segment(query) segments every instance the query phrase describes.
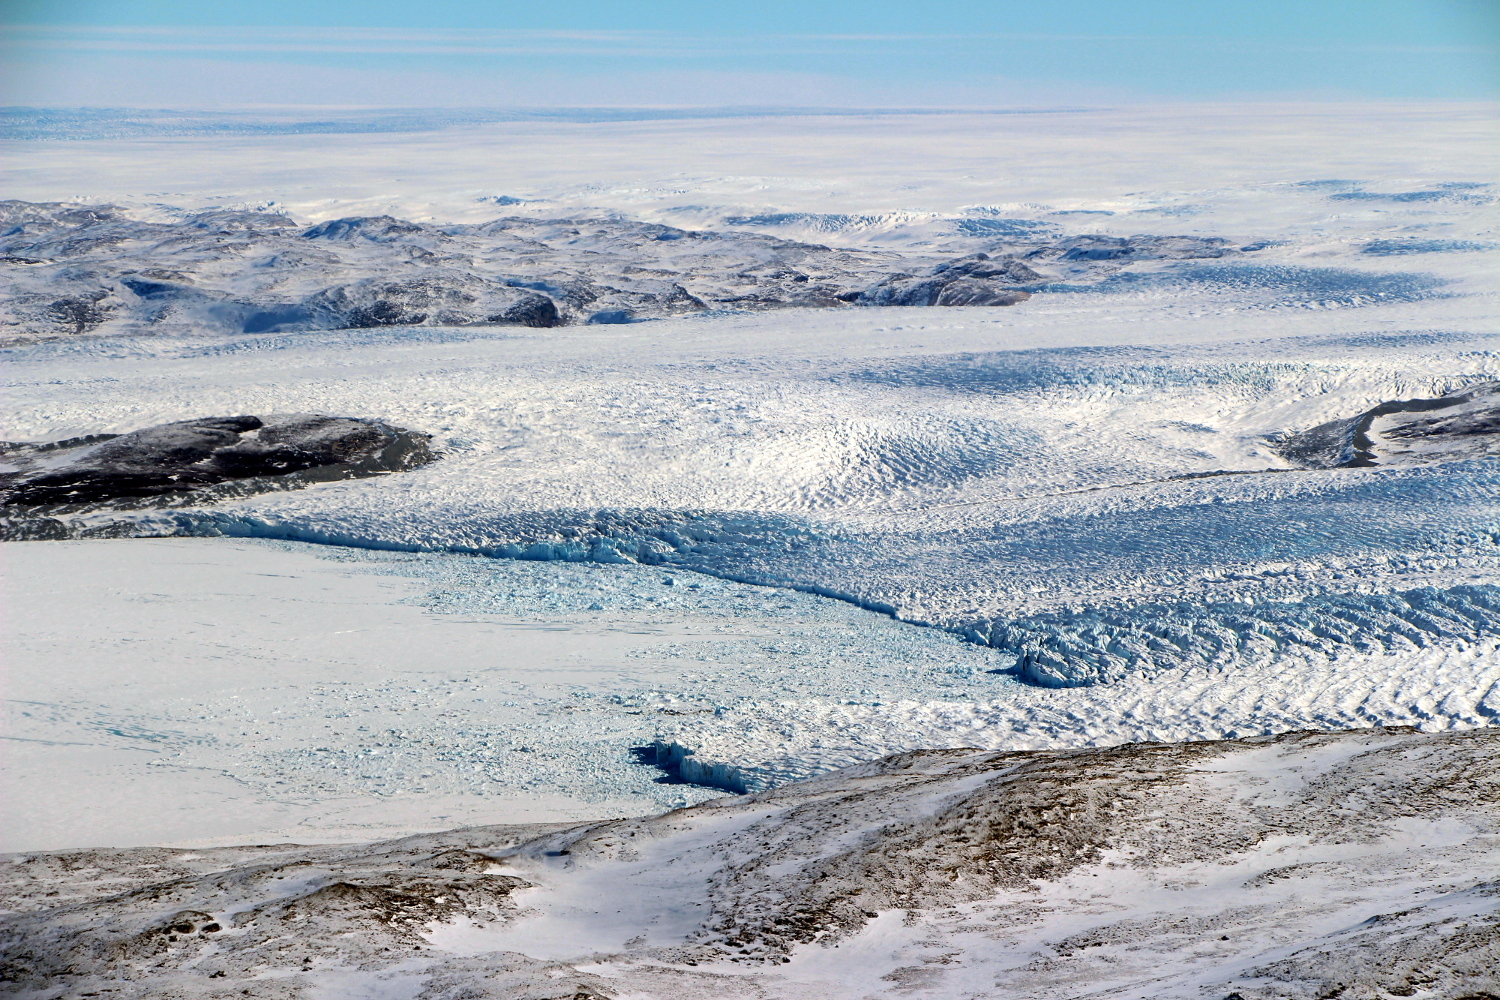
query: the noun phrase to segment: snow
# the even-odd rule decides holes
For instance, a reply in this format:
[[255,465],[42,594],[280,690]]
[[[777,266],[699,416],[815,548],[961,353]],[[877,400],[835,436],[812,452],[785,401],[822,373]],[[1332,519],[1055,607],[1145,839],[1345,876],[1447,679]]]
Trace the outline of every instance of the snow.
[[23,943],[15,968],[23,992],[64,964],[76,988],[137,997],[197,988],[213,971],[276,996],[461,996],[485,988],[661,998],[975,996],[1191,998],[1237,994],[1255,1000],[1314,998],[1340,986],[1356,996],[1404,995],[1415,986],[1443,996],[1495,985],[1496,844],[1494,731],[1431,736],[1388,730],[1027,754],[928,751],[866,764],[762,795],[723,799],[656,817],[545,828],[479,827],[362,846],[217,848],[189,853],[150,850],[14,855],[0,865],[0,879]]

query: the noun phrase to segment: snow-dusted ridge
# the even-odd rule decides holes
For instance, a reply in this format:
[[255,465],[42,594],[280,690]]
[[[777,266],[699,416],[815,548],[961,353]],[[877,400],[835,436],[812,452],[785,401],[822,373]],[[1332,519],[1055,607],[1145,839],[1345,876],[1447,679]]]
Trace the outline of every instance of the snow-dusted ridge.
[[1460,389],[1435,399],[1389,400],[1359,415],[1325,424],[1276,442],[1282,454],[1301,465],[1313,467],[1364,467],[1421,464],[1452,458],[1500,456],[1500,382],[1485,382]]
[[[833,247],[754,232],[786,222],[779,216],[730,216],[724,221],[749,229],[697,230],[617,218],[504,218],[477,224],[432,225],[385,216],[340,218],[305,227],[282,213],[219,209],[162,219],[141,219],[114,205],[0,202],[0,257],[7,266],[7,309],[0,317],[0,339],[13,343],[89,334],[179,334],[208,330],[252,334],[308,330],[422,326],[551,327],[571,323],[624,323],[707,311],[864,306],[1009,306],[1037,292],[1237,295],[1253,308],[1338,308],[1426,299],[1452,282],[1428,273],[1391,273],[1290,263],[1269,243],[1239,245],[1220,236],[1066,234],[1054,223],[1008,218],[929,218],[930,237],[912,248]],[[840,232],[901,228],[907,216],[839,217],[832,223]],[[818,234],[818,219],[796,216],[804,230]]]
[[987,266],[984,254],[948,274],[932,272],[935,259],[904,261],[898,254],[838,250],[743,232],[703,232],[617,219],[501,219],[477,225],[431,226],[385,216],[336,219],[305,228],[283,214],[224,211],[191,214],[175,223],[137,220],[113,207],[9,202],[0,205],[0,223],[8,224],[0,248],[11,271],[9,341],[104,332],[179,332],[205,328],[247,333],[418,325],[551,327],[571,322],[620,323],[718,308],[828,307],[849,305],[1012,304],[1028,296],[1016,286],[1043,277],[1014,259]]
[[762,794],[728,798],[650,818],[545,827],[478,827],[361,846],[51,852],[9,856],[0,867],[9,994],[41,1000],[63,989],[127,997],[196,996],[453,998],[628,997],[1077,996],[1080,981],[1124,999],[1239,995],[1247,1000],[1394,996],[1473,997],[1500,988],[1499,737],[1494,731],[1426,736],[1400,730],[1293,733],[1245,740],[1026,753],[926,751],[886,758]]

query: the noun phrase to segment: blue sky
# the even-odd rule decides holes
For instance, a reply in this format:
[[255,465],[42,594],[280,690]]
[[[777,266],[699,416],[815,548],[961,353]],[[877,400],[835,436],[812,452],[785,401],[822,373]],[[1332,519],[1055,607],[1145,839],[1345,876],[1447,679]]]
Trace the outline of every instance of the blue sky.
[[391,105],[700,105],[1027,106],[1168,100],[1310,99],[1333,100],[1480,100],[1500,97],[1500,0],[1193,0],[1137,0],[853,2],[626,2],[460,2],[261,0],[255,3],[169,0],[0,0],[4,30],[3,104],[185,107],[246,104]]

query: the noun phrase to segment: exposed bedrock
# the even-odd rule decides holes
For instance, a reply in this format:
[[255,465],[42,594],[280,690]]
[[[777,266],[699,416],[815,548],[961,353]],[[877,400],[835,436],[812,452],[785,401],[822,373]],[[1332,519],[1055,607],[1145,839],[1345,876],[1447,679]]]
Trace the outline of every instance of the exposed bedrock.
[[[408,997],[706,996],[739,998],[1023,996],[1064,1000],[1092,987],[1131,997],[1273,1000],[1418,995],[1454,1000],[1500,992],[1500,893],[1493,844],[1500,827],[1500,729],[1438,734],[1370,729],[1220,741],[1029,752],[933,750],[903,753],[752,795],[725,798],[658,816],[551,827],[477,827],[365,845],[58,851],[0,858],[0,944],[11,991],[40,998],[110,990],[109,996],[232,996],[282,983],[285,1000],[347,992],[352,968],[380,974],[381,995]],[[841,961],[814,991],[798,970]]]
[[1011,259],[994,260],[981,253],[964,259],[936,266],[926,278],[903,274],[893,275],[862,291],[851,299],[859,305],[874,306],[1001,306],[1012,305],[1029,298],[1030,294],[1016,286],[1042,280],[1042,276],[1019,260]]
[[1437,398],[1387,401],[1355,416],[1334,421],[1276,440],[1275,447],[1286,458],[1308,468],[1349,468],[1430,464],[1454,460],[1500,458],[1500,381],[1487,381],[1459,389]]
[[213,487],[237,483],[236,495],[330,480],[362,477],[406,470],[434,459],[429,436],[373,420],[310,414],[278,414],[202,418],[165,424],[121,435],[99,435],[47,444],[6,443],[0,446],[8,471],[0,474],[0,505],[19,513],[29,508],[73,508],[77,505],[147,506],[163,502],[214,498]]
[[115,207],[0,201],[0,341],[22,342],[87,334],[212,331],[248,334],[400,326],[548,327],[576,323],[625,323],[717,309],[1010,306],[1038,291],[1135,292],[1165,288],[1188,294],[1246,293],[1263,305],[1357,306],[1429,297],[1442,282],[1429,276],[1239,263],[1267,245],[1236,246],[1220,237],[1075,235],[1013,219],[970,219],[947,235],[898,250],[830,247],[746,231],[696,231],[619,219],[504,218],[481,224],[439,226],[381,216],[338,219],[303,228],[286,215],[213,209],[166,222],[137,220]]

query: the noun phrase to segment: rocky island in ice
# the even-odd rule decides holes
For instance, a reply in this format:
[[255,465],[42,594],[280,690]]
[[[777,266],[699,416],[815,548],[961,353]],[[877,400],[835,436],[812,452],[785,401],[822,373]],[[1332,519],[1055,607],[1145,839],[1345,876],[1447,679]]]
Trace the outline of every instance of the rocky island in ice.
[[[182,421],[118,435],[105,434],[42,444],[0,443],[6,470],[0,473],[0,506],[31,515],[17,524],[19,533],[57,523],[39,514],[107,507],[147,506],[174,501],[204,502],[228,495],[399,471],[433,459],[426,436],[372,421],[307,414],[286,414],[264,417],[242,415]],[[213,489],[231,484],[231,493]]]

